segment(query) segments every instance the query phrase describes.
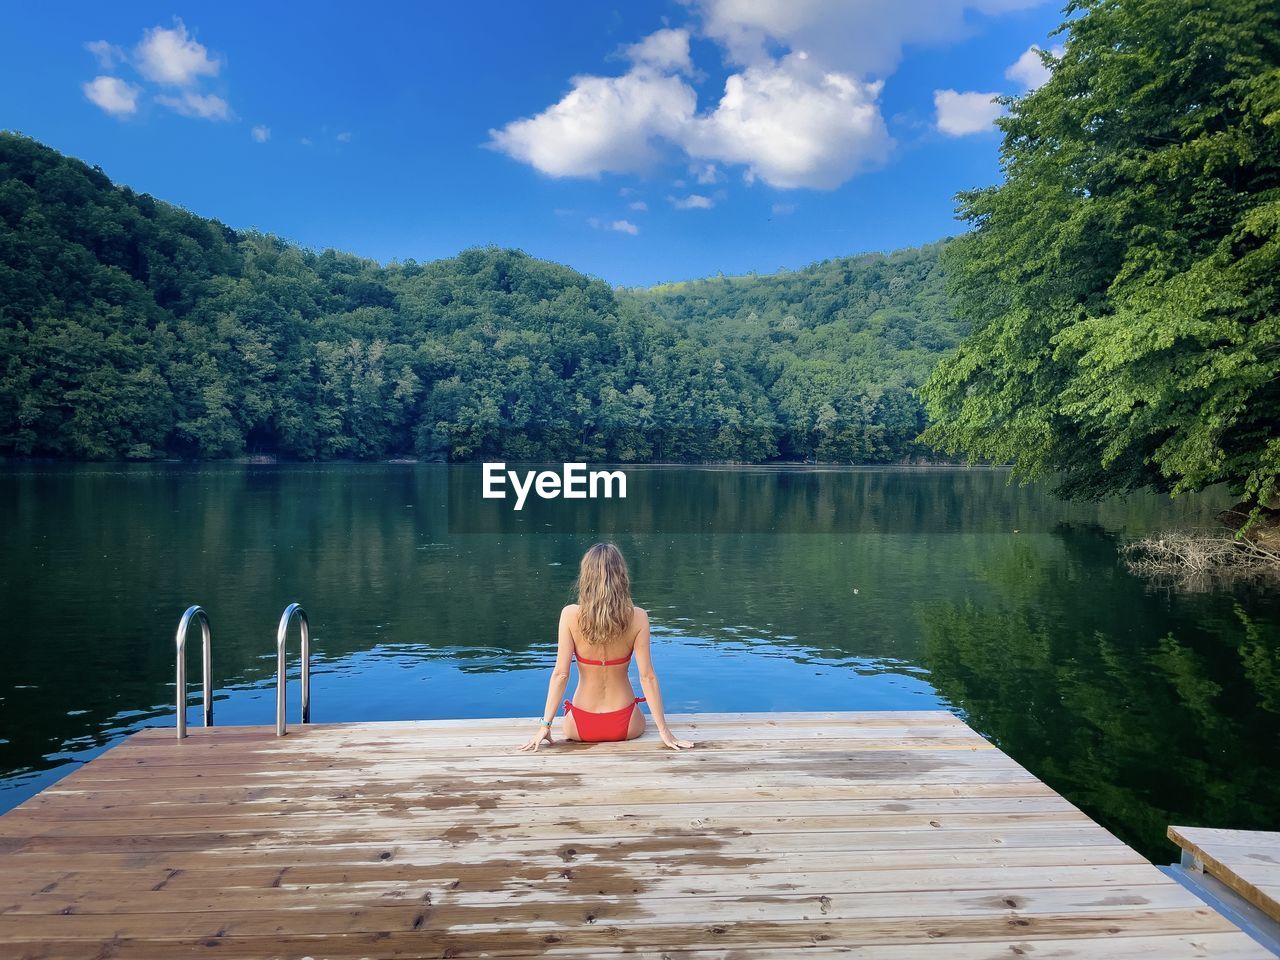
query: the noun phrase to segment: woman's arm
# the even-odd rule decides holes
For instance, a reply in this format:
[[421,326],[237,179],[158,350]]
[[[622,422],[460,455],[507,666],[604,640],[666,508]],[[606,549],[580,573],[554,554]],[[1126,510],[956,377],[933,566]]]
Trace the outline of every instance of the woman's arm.
[[[541,716],[544,721],[554,719],[566,689],[569,678],[573,647],[572,635],[569,628],[572,607],[566,606],[561,612],[558,629],[557,657],[549,683],[547,701]],[[521,751],[536,751],[543,741],[553,743],[550,723],[540,723],[537,730],[530,740],[520,747]]]
[[641,685],[657,730],[663,742],[669,747],[676,750],[692,748],[694,743],[676,738],[667,726],[662,701],[659,682],[653,666],[650,647],[650,626],[646,611],[637,608],[637,616],[641,622],[634,646],[634,657],[638,668]]

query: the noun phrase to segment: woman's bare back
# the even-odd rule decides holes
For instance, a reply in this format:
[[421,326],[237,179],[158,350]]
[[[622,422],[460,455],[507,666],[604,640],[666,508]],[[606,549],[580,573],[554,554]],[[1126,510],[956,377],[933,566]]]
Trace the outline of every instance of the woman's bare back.
[[[575,704],[593,712],[605,712],[622,708],[632,703],[634,694],[629,677],[629,667],[637,636],[647,620],[646,611],[633,606],[632,620],[624,633],[602,644],[589,644],[582,636],[578,623],[578,604],[568,604],[565,609],[575,652],[579,663],[579,682],[572,699]],[[589,661],[625,661],[605,665],[582,662],[584,657]]]

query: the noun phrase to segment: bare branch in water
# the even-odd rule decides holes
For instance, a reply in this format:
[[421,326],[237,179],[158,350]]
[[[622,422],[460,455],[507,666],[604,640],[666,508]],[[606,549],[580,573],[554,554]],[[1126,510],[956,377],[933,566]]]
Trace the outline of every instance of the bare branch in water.
[[1152,579],[1157,585],[1197,592],[1208,590],[1242,580],[1280,578],[1280,554],[1244,536],[1180,531],[1168,531],[1156,536],[1137,540],[1123,545],[1120,550],[1128,571]]

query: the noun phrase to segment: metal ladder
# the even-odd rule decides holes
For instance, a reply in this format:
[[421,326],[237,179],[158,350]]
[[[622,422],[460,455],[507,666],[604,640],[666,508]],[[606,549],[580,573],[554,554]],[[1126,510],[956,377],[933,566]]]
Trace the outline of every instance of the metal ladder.
[[178,741],[187,737],[186,711],[187,705],[185,644],[188,631],[193,618],[200,622],[202,637],[202,674],[204,727],[213,726],[213,709],[211,679],[211,634],[208,616],[200,605],[193,605],[186,610],[180,620],[175,637],[176,655],[176,731]]
[[286,736],[286,643],[289,625],[295,616],[299,619],[301,646],[301,723],[310,724],[310,656],[309,623],[307,616],[301,605],[295,602],[286,607],[280,619],[277,632],[277,693],[276,736]]
[[[193,620],[200,622],[202,638],[202,682],[204,727],[213,726],[213,712],[211,664],[211,633],[208,615],[200,605],[193,605],[186,610],[180,619],[175,638],[176,655],[175,702],[177,740],[187,738],[187,692],[185,648],[187,635]],[[276,736],[286,736],[286,643],[289,626],[295,617],[299,620],[301,647],[301,723],[310,724],[310,646],[309,623],[305,610],[297,603],[291,603],[284,611],[280,619],[277,632],[277,663]]]

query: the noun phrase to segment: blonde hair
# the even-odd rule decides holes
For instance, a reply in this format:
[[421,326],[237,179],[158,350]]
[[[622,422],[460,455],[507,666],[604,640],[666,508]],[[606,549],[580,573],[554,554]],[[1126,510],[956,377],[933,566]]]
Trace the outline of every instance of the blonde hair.
[[576,586],[579,604],[578,625],[584,639],[590,644],[597,645],[605,643],[623,633],[632,621],[633,609],[628,570],[623,556],[615,545],[606,542],[594,544],[582,558]]

